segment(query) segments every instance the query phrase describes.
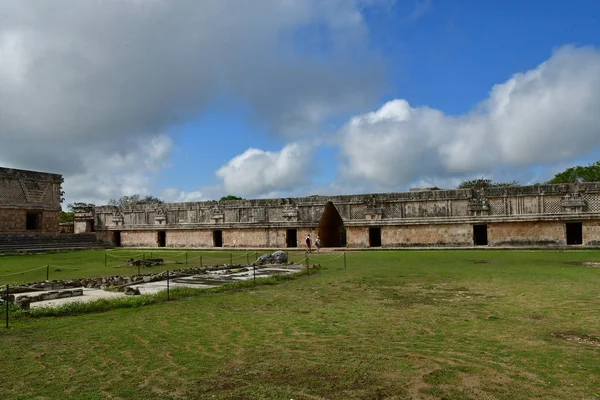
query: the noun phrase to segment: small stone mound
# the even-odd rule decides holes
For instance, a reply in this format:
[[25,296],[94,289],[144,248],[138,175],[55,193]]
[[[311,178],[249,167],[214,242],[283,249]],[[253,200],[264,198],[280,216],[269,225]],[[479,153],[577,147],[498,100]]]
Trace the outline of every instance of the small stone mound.
[[585,261],[583,262],[568,262],[567,264],[578,266],[594,267],[599,268],[600,266],[600,262],[589,261]]
[[586,335],[580,335],[569,333],[558,332],[554,332],[550,335],[556,338],[576,343],[582,344],[586,344],[594,346],[600,347],[600,338],[598,338]]
[[279,264],[283,264],[287,263],[288,257],[287,259],[287,254],[283,251],[279,250],[271,254],[266,254],[258,258],[253,264],[257,266],[262,265]]
[[137,288],[129,287],[129,286],[125,288],[124,293],[126,295],[141,295],[141,293],[139,289]]

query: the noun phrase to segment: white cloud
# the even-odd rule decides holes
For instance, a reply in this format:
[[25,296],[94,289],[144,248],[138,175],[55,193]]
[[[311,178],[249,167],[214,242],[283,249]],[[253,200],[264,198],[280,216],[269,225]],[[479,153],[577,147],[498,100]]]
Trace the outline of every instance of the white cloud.
[[[50,3],[42,0],[0,2],[0,161],[3,165],[61,173],[69,180],[67,196],[103,199],[131,189],[147,190],[147,181],[131,184],[133,173],[144,175],[155,168],[145,160],[165,159],[168,155],[155,153],[144,145],[178,124],[201,115],[208,103],[225,95],[246,106],[252,119],[279,135],[305,134],[331,117],[361,109],[375,98],[382,76],[382,68],[378,61],[368,63],[367,29],[362,17],[363,7],[379,5],[377,0],[317,0],[295,1],[268,0],[172,1],[156,0],[102,1],[57,0]],[[84,177],[100,179],[97,185]],[[304,41],[304,34],[311,35],[311,41]],[[146,159],[137,158],[139,153],[145,154]]]
[[98,204],[107,204],[109,199],[116,199],[123,195],[143,194],[150,194],[151,181],[157,172],[167,164],[172,146],[172,139],[166,135],[160,135],[142,143],[132,143],[122,151],[110,153],[102,149],[90,149],[88,153],[79,155],[85,164],[80,172],[76,172],[67,176],[63,188],[65,192],[65,205],[77,201],[83,201]]
[[451,116],[427,107],[412,107],[404,100],[394,100],[385,104],[377,111],[352,118],[341,130],[338,138],[342,160],[341,173],[343,179],[356,182],[368,182],[374,187],[398,188],[413,183],[455,181],[457,177],[472,175],[486,175],[502,169],[515,169],[566,161],[579,157],[600,146],[600,53],[596,48],[566,46],[556,51],[549,60],[530,71],[517,74],[506,82],[493,87],[488,98],[473,111],[465,115]]
[[166,188],[162,193],[161,199],[166,202],[174,202],[178,203],[183,202],[194,202],[210,200],[208,197],[203,194],[203,192],[199,191],[186,192],[175,188]]
[[296,143],[286,145],[281,151],[274,152],[251,148],[232,159],[217,171],[216,175],[223,180],[223,187],[226,193],[239,196],[263,195],[270,192],[291,190],[309,182],[311,172],[312,148],[307,145]]

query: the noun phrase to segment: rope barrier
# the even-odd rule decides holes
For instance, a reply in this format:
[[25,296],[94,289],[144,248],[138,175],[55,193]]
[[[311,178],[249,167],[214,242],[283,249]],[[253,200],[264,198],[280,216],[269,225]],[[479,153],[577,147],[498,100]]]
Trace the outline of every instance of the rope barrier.
[[47,266],[46,265],[36,268],[24,271],[13,273],[8,274],[0,275],[0,277],[11,276],[23,274],[28,272],[32,272],[33,271],[47,268]]

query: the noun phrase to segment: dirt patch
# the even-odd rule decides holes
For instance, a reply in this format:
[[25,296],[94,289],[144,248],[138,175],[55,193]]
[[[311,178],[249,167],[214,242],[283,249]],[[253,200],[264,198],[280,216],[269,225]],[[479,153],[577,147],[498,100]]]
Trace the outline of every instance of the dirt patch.
[[583,344],[591,345],[593,346],[600,347],[600,338],[590,336],[564,332],[554,332],[550,335],[556,338],[576,343]]
[[592,261],[584,261],[582,262],[567,262],[567,264],[572,265],[578,266],[593,267],[600,268],[600,262]]
[[469,262],[475,264],[485,264],[494,263],[497,261],[491,260],[480,259],[477,259],[473,260],[465,260],[463,261]]

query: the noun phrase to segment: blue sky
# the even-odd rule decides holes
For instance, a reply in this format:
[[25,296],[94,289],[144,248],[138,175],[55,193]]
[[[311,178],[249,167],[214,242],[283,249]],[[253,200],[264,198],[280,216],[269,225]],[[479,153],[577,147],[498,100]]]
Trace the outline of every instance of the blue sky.
[[0,165],[63,173],[67,200],[101,203],[124,194],[150,193],[170,201],[203,200],[233,194],[247,198],[364,192],[402,191],[414,186],[455,187],[461,180],[483,176],[499,180],[517,180],[524,184],[546,180],[565,167],[597,160],[600,155],[600,3],[595,1],[554,1],[394,0],[300,1],[284,6],[276,0],[207,2],[199,1],[164,2],[160,0],[109,2],[102,5],[60,0],[64,7],[48,8],[42,3],[0,5],[0,102],[7,105],[0,131]]

